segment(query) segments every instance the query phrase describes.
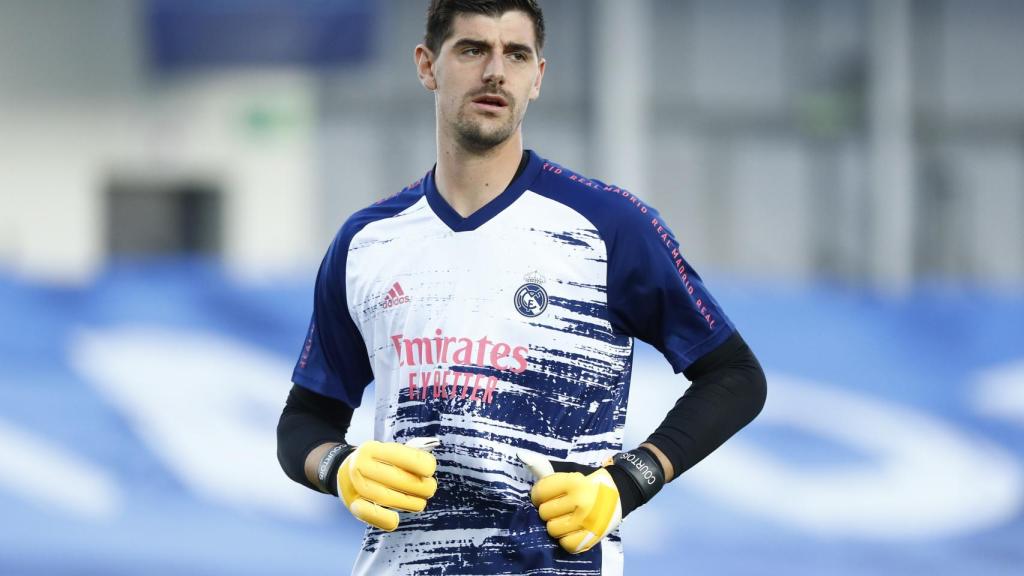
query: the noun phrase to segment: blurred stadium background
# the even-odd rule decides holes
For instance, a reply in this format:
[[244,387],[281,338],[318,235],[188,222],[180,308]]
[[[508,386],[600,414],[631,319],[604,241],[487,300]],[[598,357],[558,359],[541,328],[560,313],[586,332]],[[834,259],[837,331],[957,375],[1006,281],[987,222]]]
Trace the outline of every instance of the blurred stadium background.
[[[571,168],[633,190],[667,216],[689,257],[751,343],[769,374],[769,402],[761,419],[625,522],[627,574],[1024,574],[1024,2],[1013,0],[554,0],[546,2],[549,66],[541,99],[532,105],[525,126],[527,145]],[[289,482],[276,466],[274,428],[309,317],[314,271],[331,236],[349,213],[418,179],[434,163],[433,102],[416,81],[410,53],[423,33],[424,0],[0,0],[0,499],[0,575],[196,575],[349,573],[362,530],[336,503]],[[654,351],[638,346],[628,438],[638,443],[685,385]],[[352,430],[356,441],[371,436],[371,416],[362,409]]]

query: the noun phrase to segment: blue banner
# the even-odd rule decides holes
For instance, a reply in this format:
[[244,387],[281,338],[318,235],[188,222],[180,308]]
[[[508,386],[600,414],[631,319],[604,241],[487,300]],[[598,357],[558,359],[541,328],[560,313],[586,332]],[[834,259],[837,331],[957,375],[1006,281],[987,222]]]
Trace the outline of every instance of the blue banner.
[[176,70],[200,67],[254,65],[286,65],[320,67],[365,62],[372,56],[374,35],[378,19],[379,3],[353,0],[325,1],[317,0],[147,0],[145,7],[145,30],[150,60],[155,69]]
[[[237,284],[216,267],[191,262],[114,267],[89,287],[71,288],[33,284],[0,274],[0,575],[265,575],[350,572],[363,529],[333,498],[313,493],[287,479],[276,464],[274,431],[310,316],[313,276],[274,287]],[[769,375],[769,400],[760,418],[628,518],[623,526],[627,574],[785,574],[789,575],[1024,574],[1024,297],[975,290],[922,287],[906,298],[892,301],[833,286],[778,287],[706,277],[710,287],[755,350]],[[627,445],[641,442],[687,385],[655,350],[638,345],[627,427]],[[373,402],[365,398],[349,437],[357,441],[371,437]]]

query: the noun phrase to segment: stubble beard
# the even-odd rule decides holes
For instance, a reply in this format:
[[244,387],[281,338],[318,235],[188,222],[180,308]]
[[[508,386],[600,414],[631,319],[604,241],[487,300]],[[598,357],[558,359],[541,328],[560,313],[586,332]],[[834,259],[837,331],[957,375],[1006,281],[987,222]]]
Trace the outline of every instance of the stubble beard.
[[505,142],[513,135],[519,124],[515,107],[510,100],[508,108],[509,113],[504,122],[497,126],[487,127],[482,119],[472,118],[468,109],[469,104],[461,110],[453,125],[454,135],[458,143],[462,148],[475,152],[486,152]]

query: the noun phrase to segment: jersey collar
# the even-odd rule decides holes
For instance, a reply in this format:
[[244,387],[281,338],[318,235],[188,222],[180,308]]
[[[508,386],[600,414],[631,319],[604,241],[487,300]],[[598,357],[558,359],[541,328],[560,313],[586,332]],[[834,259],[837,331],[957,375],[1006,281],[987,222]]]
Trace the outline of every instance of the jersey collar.
[[424,183],[425,195],[428,203],[435,214],[454,232],[473,231],[494,217],[517,200],[534,180],[541,170],[542,162],[539,156],[533,150],[527,150],[528,158],[526,166],[518,176],[514,178],[503,192],[467,217],[463,217],[455,211],[439,193],[436,186],[434,175],[436,165],[427,175]]

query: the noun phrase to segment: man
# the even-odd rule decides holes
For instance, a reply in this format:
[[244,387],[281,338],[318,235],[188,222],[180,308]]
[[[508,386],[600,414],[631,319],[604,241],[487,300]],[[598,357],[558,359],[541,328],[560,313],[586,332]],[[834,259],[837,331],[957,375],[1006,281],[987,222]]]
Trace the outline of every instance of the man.
[[[756,359],[681,254],[675,238],[654,209],[629,192],[582,177],[523,148],[521,125],[528,103],[539,96],[545,69],[543,16],[534,0],[434,0],[429,8],[426,39],[414,52],[420,82],[434,94],[437,125],[437,164],[421,181],[351,216],[335,238],[321,266],[315,286],[313,317],[278,430],[280,464],[291,478],[315,490],[338,495],[355,516],[369,524],[354,572],[361,574],[621,574],[623,561],[617,523],[750,421],[763,407],[766,381]],[[693,383],[643,445],[621,452],[634,337],[651,343]],[[376,381],[375,440],[356,447],[344,443],[349,422],[369,381]]]

